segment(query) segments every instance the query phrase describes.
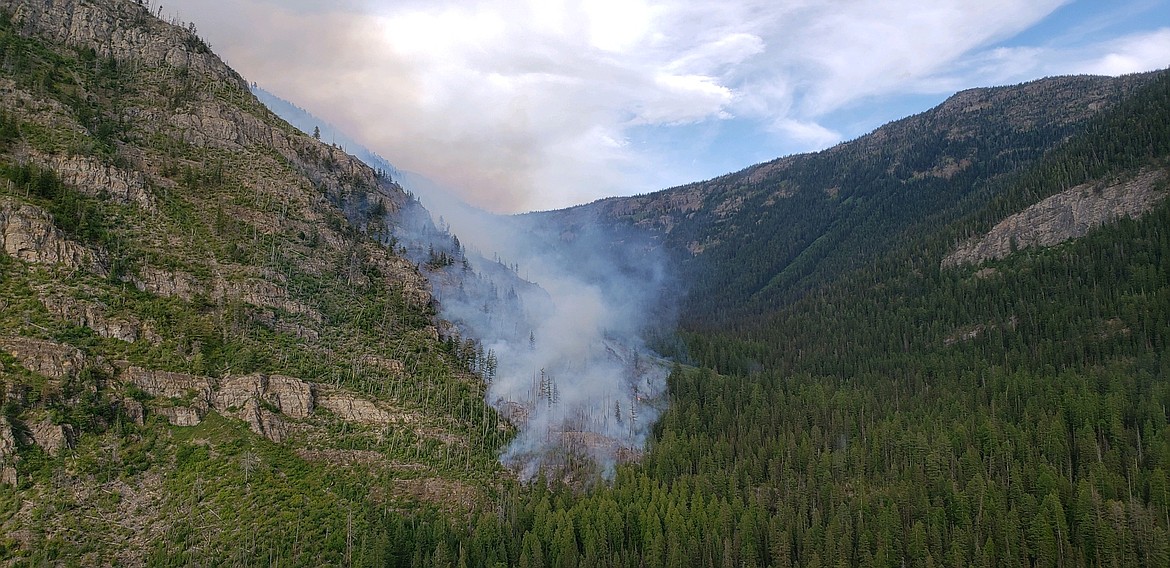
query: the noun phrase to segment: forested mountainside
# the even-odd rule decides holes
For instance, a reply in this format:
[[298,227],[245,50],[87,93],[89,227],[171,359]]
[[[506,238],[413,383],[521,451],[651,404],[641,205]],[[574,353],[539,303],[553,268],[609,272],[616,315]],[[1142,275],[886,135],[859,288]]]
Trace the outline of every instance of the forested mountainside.
[[[529,532],[516,544],[524,557],[619,565],[646,565],[767,566],[1161,566],[1170,561],[1170,380],[1170,210],[1167,177],[1170,160],[1170,75],[1161,73],[1120,79],[1083,78],[1043,80],[1027,105],[1039,116],[1062,117],[1063,125],[1036,121],[1027,130],[1060,134],[1028,143],[1027,159],[956,187],[937,185],[943,197],[915,192],[932,206],[919,208],[902,191],[930,179],[897,181],[878,175],[851,188],[832,186],[838,196],[850,191],[859,212],[867,199],[887,204],[834,229],[855,248],[819,248],[818,277],[780,287],[774,303],[752,302],[750,289],[728,285],[724,293],[693,294],[685,303],[682,356],[711,371],[675,371],[670,384],[671,403],[642,467],[624,470],[612,487],[577,500],[558,493],[527,508]],[[689,204],[681,188],[641,198],[608,200],[581,209],[536,215],[537,221],[620,218],[646,228],[666,246],[719,241],[734,251],[758,246],[744,236],[786,232],[791,225],[763,223],[802,194],[776,196],[704,225],[695,219],[719,217],[704,200]],[[681,270],[684,282],[728,281],[760,257],[746,253],[734,262],[695,263]],[[1065,104],[1068,84],[1127,86],[1105,105]],[[880,149],[889,132],[844,145],[893,156],[916,140]],[[706,299],[753,315],[702,323]],[[961,94],[939,109],[886,127],[906,126],[964,99],[1011,93],[1011,87]],[[777,161],[772,168],[791,168],[845,151],[840,148]],[[850,161],[822,162],[829,180],[865,168]],[[988,105],[982,123],[1000,115],[1021,117],[1018,107]],[[564,526],[578,534],[578,549],[565,548]],[[755,219],[752,231],[744,231],[736,219]],[[795,223],[815,208],[787,214]],[[697,233],[671,236],[688,223]],[[542,533],[540,517],[558,519]],[[689,253],[702,260],[705,247],[691,247]],[[747,180],[744,172],[720,180]],[[953,175],[976,168],[974,160]]]
[[483,400],[483,383],[436,330],[429,286],[417,267],[383,244],[397,212],[411,202],[398,186],[343,151],[300,133],[260,105],[241,77],[222,63],[191,28],[163,23],[141,1],[37,1],[0,1],[0,407],[0,563],[93,565],[294,563],[305,565],[354,564],[383,556],[408,515],[413,528],[441,510],[458,517],[499,487],[497,454],[512,430]]
[[[460,244],[440,229],[420,227],[450,242],[451,253],[394,241],[405,211],[419,207],[397,185],[338,149],[297,131],[266,110],[190,28],[160,22],[148,6],[127,0],[2,0],[0,18],[0,562],[6,565],[751,566],[1170,566],[1170,230],[1166,175],[1170,150],[1170,75],[1063,78],[959,94],[940,107],[822,153],[790,157],[697,185],[528,218],[567,241],[584,232],[609,231],[613,247],[661,247],[678,254],[678,283],[689,285],[680,340],[661,342],[695,367],[674,367],[660,418],[640,459],[616,466],[614,479],[567,482],[558,474],[514,484],[496,460],[515,430],[488,405],[466,345],[441,337],[426,276],[455,277]],[[418,267],[395,253],[411,249],[425,261]]]
[[[637,197],[610,198],[577,208],[529,216],[535,224],[562,238],[572,238],[572,231],[595,223],[618,229],[637,227],[677,257],[685,326],[737,325],[782,306],[856,268],[889,248],[953,222],[985,204],[1008,181],[1003,178],[1019,171],[1085,128],[1089,121],[1155,79],[1156,73],[1119,77],[1056,77],[1015,86],[966,90],[927,112],[890,123],[865,136],[821,152],[786,157],[714,179]],[[619,233],[613,241],[629,238]]]

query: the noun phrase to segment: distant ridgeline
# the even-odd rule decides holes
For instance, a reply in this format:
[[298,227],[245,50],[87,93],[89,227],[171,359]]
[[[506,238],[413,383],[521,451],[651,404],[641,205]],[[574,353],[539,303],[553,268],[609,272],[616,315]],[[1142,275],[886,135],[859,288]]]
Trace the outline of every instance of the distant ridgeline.
[[[274,116],[193,30],[159,20],[149,1],[0,1],[0,565],[699,566],[1169,566],[1170,557],[1170,205],[1170,74],[1062,78],[959,93],[938,107],[823,152],[787,157],[708,181],[645,195],[515,218],[500,226],[438,223],[380,167],[372,167]],[[665,366],[645,343],[691,366]]]
[[634,510],[637,526],[653,526],[615,548],[676,565],[1047,566],[1082,565],[1160,566],[1170,562],[1170,425],[1170,205],[1170,75],[1161,72],[1116,78],[1070,77],[960,93],[940,106],[824,152],[781,159],[717,179],[635,198],[614,198],[577,208],[535,216],[549,228],[600,218],[617,227],[641,228],[680,260],[684,346],[674,354],[724,374],[675,372],[668,388],[671,402],[642,467],[620,475],[614,486],[565,511],[576,532],[610,534],[585,511]]

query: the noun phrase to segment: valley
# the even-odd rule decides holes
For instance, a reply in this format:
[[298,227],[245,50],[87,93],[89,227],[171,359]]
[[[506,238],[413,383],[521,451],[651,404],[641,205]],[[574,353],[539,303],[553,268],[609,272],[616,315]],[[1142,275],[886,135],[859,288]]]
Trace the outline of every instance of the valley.
[[191,25],[161,20],[147,2],[3,0],[0,14],[0,565],[625,566],[1167,566],[1170,562],[1170,146],[1170,73],[1059,77],[957,93],[938,106],[819,152],[792,155],[698,183],[552,211],[503,216],[453,208],[424,181],[365,148],[345,148],[306,127],[314,117],[261,93],[221,60]]

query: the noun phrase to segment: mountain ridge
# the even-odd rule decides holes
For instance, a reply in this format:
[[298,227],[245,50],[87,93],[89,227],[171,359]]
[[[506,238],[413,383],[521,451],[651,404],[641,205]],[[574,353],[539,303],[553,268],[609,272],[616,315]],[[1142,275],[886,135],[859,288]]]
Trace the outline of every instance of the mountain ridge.
[[[745,317],[744,304],[751,310],[766,310],[794,299],[839,271],[853,266],[926,218],[947,210],[955,222],[962,204],[973,191],[986,195],[997,180],[1022,169],[1068,138],[1091,119],[1161,74],[1156,72],[1114,78],[1086,76],[1048,78],[1013,86],[972,89],[957,93],[933,109],[886,124],[869,134],[819,152],[788,156],[708,180],[639,196],[609,198],[574,208],[526,215],[538,226],[546,223],[558,238],[573,238],[560,227],[577,227],[593,222],[635,229],[674,255],[683,278],[690,280],[688,308],[696,310],[696,320]],[[738,308],[718,301],[716,290],[747,301]],[[741,269],[731,272],[717,267],[736,266]],[[760,260],[768,250],[773,260]]]
[[[536,333],[480,298],[552,297],[519,279],[520,267],[499,261],[471,270],[469,249],[380,172],[280,121],[225,71],[190,27],[168,26],[130,1],[0,0],[21,14],[0,21],[0,388],[0,564],[472,566],[810,565],[1163,566],[1170,562],[1170,431],[1168,373],[1170,211],[1164,201],[1139,217],[1123,216],[1062,244],[944,268],[945,255],[1009,217],[1077,187],[1076,199],[1110,196],[1139,172],[1166,170],[1170,81],[1164,73],[1116,79],[1069,78],[953,97],[942,121],[899,120],[876,137],[653,195],[654,200],[618,202],[618,223],[602,207],[519,217],[535,231],[520,237],[587,274],[585,290],[691,287],[678,337],[665,330],[657,344],[700,370],[677,365],[668,372],[609,338],[643,323],[649,298],[633,293],[625,303],[575,302]],[[600,412],[569,418],[605,427],[588,431],[545,422],[525,436],[487,403],[495,365],[510,363],[435,318],[444,303],[498,332],[517,332],[525,354],[584,336],[582,323],[601,322],[598,347],[612,367],[655,372],[655,378],[577,393]],[[516,423],[556,407],[563,385],[593,369],[535,366],[500,404]],[[568,448],[524,485],[499,464],[517,439]],[[579,457],[599,448],[617,457],[608,473]],[[608,428],[648,442],[643,454],[604,435]],[[645,261],[664,249],[676,256],[678,275]],[[597,316],[609,310],[624,316],[619,327]],[[607,281],[613,263],[631,270]]]
[[399,214],[414,202],[400,187],[353,157],[294,129],[259,103],[242,77],[223,64],[193,30],[159,21],[142,2],[43,1],[0,1],[0,50],[6,62],[0,78],[0,242],[0,407],[0,563],[158,564],[189,557],[239,563],[266,556],[303,564],[339,564],[357,559],[345,538],[388,538],[406,518],[430,518],[442,510],[473,508],[508,478],[496,458],[513,429],[484,400],[483,383],[440,337],[429,284],[417,266],[386,245]]

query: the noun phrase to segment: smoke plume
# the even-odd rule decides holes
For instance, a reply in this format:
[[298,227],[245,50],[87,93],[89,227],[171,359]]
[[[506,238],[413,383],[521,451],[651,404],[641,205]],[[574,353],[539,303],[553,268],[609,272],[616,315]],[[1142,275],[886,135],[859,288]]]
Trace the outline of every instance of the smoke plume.
[[[616,463],[636,458],[662,408],[668,365],[645,346],[645,333],[668,323],[669,313],[660,295],[668,273],[652,247],[611,229],[592,224],[558,225],[563,215],[497,216],[469,208],[421,179],[405,174],[400,180],[409,189],[425,196],[427,209],[417,204],[404,210],[395,237],[408,254],[429,276],[442,318],[452,323],[466,361],[488,381],[487,400],[516,426],[519,433],[500,459],[528,479],[542,469],[566,473],[581,465],[595,465],[608,476]],[[442,212],[433,218],[429,210]]]

